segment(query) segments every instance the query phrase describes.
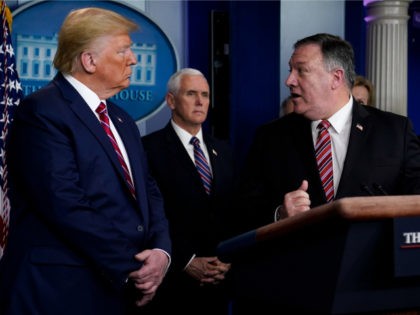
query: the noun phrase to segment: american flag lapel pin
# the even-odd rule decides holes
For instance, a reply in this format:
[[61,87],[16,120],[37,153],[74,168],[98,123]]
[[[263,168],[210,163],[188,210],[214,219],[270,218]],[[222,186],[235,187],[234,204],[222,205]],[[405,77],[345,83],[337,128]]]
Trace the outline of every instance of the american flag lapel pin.
[[361,131],[363,131],[364,127],[360,124],[358,124],[360,123],[356,124],[356,128],[360,130]]

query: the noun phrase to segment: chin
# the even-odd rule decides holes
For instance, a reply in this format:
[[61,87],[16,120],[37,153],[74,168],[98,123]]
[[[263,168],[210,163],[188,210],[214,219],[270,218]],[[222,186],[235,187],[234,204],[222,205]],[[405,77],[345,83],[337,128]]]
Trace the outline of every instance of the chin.
[[120,90],[121,89],[122,90],[128,88],[130,86],[130,82],[126,82],[128,83],[121,84]]
[[298,114],[302,114],[304,111],[301,110],[300,106],[294,106],[293,112],[297,113]]

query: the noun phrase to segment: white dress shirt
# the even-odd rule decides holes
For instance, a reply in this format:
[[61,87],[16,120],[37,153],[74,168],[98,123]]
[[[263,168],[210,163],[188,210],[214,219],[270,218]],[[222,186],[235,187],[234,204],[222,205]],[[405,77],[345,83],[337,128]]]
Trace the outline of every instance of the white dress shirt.
[[[331,125],[328,130],[331,138],[333,168],[333,173],[334,195],[337,193],[338,188],[342,173],[348,146],[352,119],[352,110],[353,98],[350,94],[350,100],[338,111],[328,119]],[[311,125],[314,148],[315,147],[319,131],[317,127],[321,120],[312,121]],[[283,205],[279,205],[274,212],[274,221],[279,221]]]
[[211,173],[212,169],[211,164],[209,158],[209,154],[207,148],[203,139],[202,129],[200,128],[199,132],[195,135],[192,135],[178,125],[171,119],[171,124],[182,143],[187,152],[191,159],[194,163],[195,165],[194,152],[194,148],[192,144],[190,144],[190,139],[194,136],[198,138],[200,142],[200,146],[207,160]]
[[[327,120],[332,124],[328,130],[330,134],[331,138],[332,149],[333,171],[334,194],[336,194],[340,180],[347,151],[351,126],[352,116],[352,108],[353,98],[351,95],[349,102]],[[313,121],[311,125],[314,147],[318,136],[318,131],[317,127],[321,119],[316,121]]]
[[[68,74],[64,74],[64,77],[77,91],[88,105],[99,121],[100,121],[99,114],[95,111],[99,105],[101,101],[106,105],[106,100],[100,100],[96,93],[94,92],[85,85],[76,79],[72,76]],[[118,133],[112,121],[110,116],[110,128],[116,140],[127,166],[131,177],[133,180],[132,175],[131,168],[126,149],[121,138]]]

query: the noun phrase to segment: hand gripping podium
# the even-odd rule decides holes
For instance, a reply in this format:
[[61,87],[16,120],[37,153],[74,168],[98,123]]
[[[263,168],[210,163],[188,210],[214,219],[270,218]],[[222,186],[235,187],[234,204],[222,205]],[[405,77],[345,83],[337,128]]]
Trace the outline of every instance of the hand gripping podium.
[[222,242],[218,245],[218,253],[221,259],[232,263],[232,268],[229,275],[231,280],[233,305],[242,305],[242,309],[251,311],[252,307],[274,309],[270,314],[420,314],[420,194],[411,196],[381,196],[344,198],[312,209],[304,213],[266,225]]

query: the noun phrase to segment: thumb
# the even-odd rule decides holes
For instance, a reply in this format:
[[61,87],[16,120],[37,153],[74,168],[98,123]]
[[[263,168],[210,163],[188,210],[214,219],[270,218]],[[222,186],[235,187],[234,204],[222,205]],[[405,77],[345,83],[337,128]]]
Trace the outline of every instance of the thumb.
[[306,192],[308,188],[308,182],[307,180],[303,180],[299,188],[298,189],[298,190],[302,190]]
[[142,262],[144,262],[150,254],[148,251],[149,250],[146,250],[136,254],[135,257],[136,260]]

